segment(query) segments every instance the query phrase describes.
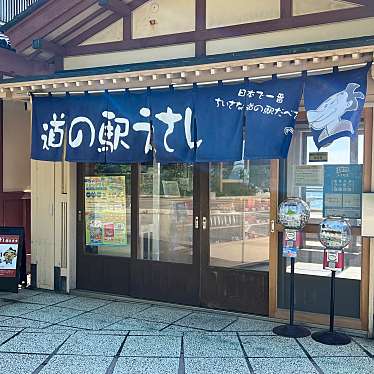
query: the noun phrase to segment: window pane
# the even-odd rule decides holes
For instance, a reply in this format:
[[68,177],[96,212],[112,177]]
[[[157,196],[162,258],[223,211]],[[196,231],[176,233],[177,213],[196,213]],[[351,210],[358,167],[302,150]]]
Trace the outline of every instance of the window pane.
[[141,171],[139,208],[140,230],[140,241],[138,258],[148,260],[191,264],[193,259],[193,166],[184,164],[163,165],[157,164],[152,166],[142,166]]
[[[299,274],[304,274],[328,277],[330,277],[331,272],[323,269],[323,256],[324,250],[319,240],[318,234],[306,233],[304,242],[302,247],[299,249],[295,265],[295,272]],[[362,252],[361,237],[354,236],[350,245],[344,249],[345,255],[345,267],[343,271],[336,273],[336,277],[339,278],[361,280],[361,256]],[[288,264],[286,272],[290,273],[290,264]]]
[[102,255],[127,257],[131,256],[131,165],[102,165],[98,164],[91,167],[89,171],[89,175],[84,178],[85,208],[85,230],[86,252],[91,254]]
[[[323,249],[318,239],[318,234],[307,233],[305,236],[305,241],[298,253],[295,266],[295,310],[315,313],[329,314],[330,283],[331,271],[323,270]],[[336,315],[354,318],[360,318],[361,263],[362,246],[361,242],[361,238],[356,236],[349,247],[345,249],[345,269],[341,272],[336,272],[336,280],[335,311]],[[279,263],[278,286],[278,306],[285,309],[289,309],[290,271],[290,259],[282,257],[280,253]]]
[[[292,142],[287,163],[287,196],[297,196],[302,198],[310,205],[311,211],[310,223],[319,225],[323,218],[324,166],[329,164],[342,165],[362,164],[364,156],[364,136],[360,127],[358,134],[351,138],[347,137],[337,139],[326,147],[318,150],[315,146],[310,130],[305,126],[299,125],[296,129]],[[296,275],[295,300],[297,310],[315,313],[329,313],[329,303],[321,303],[321,300],[329,300],[330,280],[331,272],[323,269],[323,247],[318,238],[318,234],[306,233],[303,244],[299,250],[296,260],[295,271]],[[361,236],[356,236],[349,247],[345,249],[345,268],[341,273],[337,273],[336,288],[336,314],[347,317],[360,318],[360,301],[362,246]],[[278,287],[278,307],[283,308],[289,308],[290,260],[282,257],[279,247]],[[309,158],[310,153],[327,152],[327,162],[311,162]],[[362,221],[350,219],[351,225],[359,226]]]
[[210,266],[232,267],[243,269],[268,271],[269,255],[269,231],[270,209],[270,161],[245,161],[232,163],[212,163],[210,169]]
[[[338,139],[326,147],[322,148],[319,152],[327,153],[327,161],[323,162],[316,162],[310,161],[309,157],[311,153],[319,153],[315,145],[312,136],[310,132],[302,129],[297,129],[292,141],[289,154],[287,161],[287,196],[292,197],[297,196],[305,200],[309,205],[311,209],[311,217],[309,223],[319,224],[323,218],[323,187],[324,165],[345,165],[362,163],[363,159],[363,142],[364,137],[361,133],[352,138],[346,137]],[[315,168],[314,177],[309,177],[304,180],[300,176],[300,169],[296,169],[304,164]],[[356,226],[360,225],[361,221],[357,219],[351,219],[350,224]],[[313,184],[308,181],[314,180]],[[317,179],[317,175],[322,176]]]

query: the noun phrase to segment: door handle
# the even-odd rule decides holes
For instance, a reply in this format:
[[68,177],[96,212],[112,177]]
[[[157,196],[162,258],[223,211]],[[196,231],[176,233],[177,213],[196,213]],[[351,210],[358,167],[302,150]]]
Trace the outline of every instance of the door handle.
[[271,233],[274,233],[275,231],[275,220],[271,220],[270,223],[270,229]]
[[195,229],[197,229],[199,228],[199,217],[197,216],[195,216],[195,225],[194,223]]
[[206,230],[207,226],[207,218],[204,216],[202,219],[202,226],[203,230]]
[[81,222],[82,220],[82,211],[80,210],[78,210],[77,215],[78,222]]

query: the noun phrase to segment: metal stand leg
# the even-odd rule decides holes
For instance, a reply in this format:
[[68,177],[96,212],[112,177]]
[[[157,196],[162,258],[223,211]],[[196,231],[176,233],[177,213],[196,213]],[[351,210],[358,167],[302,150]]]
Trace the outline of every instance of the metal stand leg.
[[328,331],[324,331],[318,332],[312,334],[312,338],[316,341],[328,345],[345,345],[350,343],[351,339],[348,335],[341,333],[335,332],[334,329],[335,305],[335,278],[336,272],[332,271],[331,279],[330,302],[330,326]]
[[295,338],[307,337],[311,334],[310,330],[302,326],[294,325],[294,285],[295,263],[295,258],[291,257],[291,262],[290,287],[290,305],[289,309],[290,313],[290,320],[289,324],[278,326],[273,329],[273,332],[279,336]]

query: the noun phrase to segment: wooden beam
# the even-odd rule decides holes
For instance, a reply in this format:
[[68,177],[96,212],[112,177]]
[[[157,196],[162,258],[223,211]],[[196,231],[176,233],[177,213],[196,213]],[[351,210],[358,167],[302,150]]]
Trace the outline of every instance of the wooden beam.
[[68,56],[114,52],[124,50],[138,49],[180,44],[199,42],[203,41],[241,36],[304,27],[365,18],[374,16],[374,9],[366,9],[366,7],[360,7],[356,8],[324,12],[323,13],[294,16],[290,18],[283,18],[272,20],[229,26],[173,34],[107,43],[79,46],[72,44],[66,46],[66,51]]
[[124,40],[128,40],[132,39],[132,18],[131,14],[123,18],[123,38]]
[[99,32],[110,26],[112,24],[119,20],[121,17],[116,14],[111,14],[100,22],[95,24],[95,25],[90,28],[77,36],[71,40],[67,43],[67,46],[78,46],[83,42],[87,40]]
[[293,16],[293,0],[281,0],[280,7],[280,18],[289,18]]
[[0,70],[6,74],[12,76],[21,76],[40,75],[53,73],[53,67],[46,63],[33,61],[28,60],[24,57],[11,50],[0,48]]
[[10,38],[14,47],[20,52],[30,47],[34,38],[42,38],[63,25],[70,20],[95,4],[97,0],[78,0],[60,1],[52,0],[47,2],[48,6],[43,8],[43,12],[37,11],[28,17],[19,25],[15,25],[7,31],[7,34]]
[[38,50],[43,50],[50,53],[54,54],[56,56],[63,56],[67,53],[64,47],[57,44],[53,42],[43,39],[35,39],[32,41],[32,45],[33,49]]
[[[103,30],[109,26],[113,23],[119,20],[122,16],[116,13],[109,16],[100,22],[96,24],[89,29],[84,32],[73,39],[67,44],[71,46],[76,46]],[[128,4],[129,9],[130,7],[131,12],[144,4],[150,0],[134,0]],[[127,18],[131,17],[131,13]],[[125,31],[127,26],[125,25]],[[129,39],[128,37],[123,39]]]
[[[206,30],[206,0],[196,0],[195,15],[195,30],[200,32]],[[195,56],[198,57],[205,56],[206,54],[206,43],[205,39],[200,41],[196,41],[195,44]]]
[[[77,23],[71,28],[67,30],[54,39],[53,38],[53,42],[61,45],[61,43],[59,43],[71,34],[74,33],[79,30],[87,24],[101,15],[105,12],[105,9],[100,8],[100,9],[93,13],[91,15]],[[32,59],[36,58],[41,52],[41,50],[37,50],[29,56],[31,60]]]
[[372,7],[374,4],[373,0],[347,0],[348,3],[351,3],[363,6],[367,6]]
[[98,4],[102,7],[113,12],[124,17],[128,16],[131,12],[131,8],[125,3],[123,1],[117,0],[98,0]]
[[3,193],[4,188],[3,187],[3,182],[4,178],[3,173],[4,168],[3,163],[4,155],[3,148],[3,138],[4,118],[4,105],[3,100],[0,99],[0,193]]

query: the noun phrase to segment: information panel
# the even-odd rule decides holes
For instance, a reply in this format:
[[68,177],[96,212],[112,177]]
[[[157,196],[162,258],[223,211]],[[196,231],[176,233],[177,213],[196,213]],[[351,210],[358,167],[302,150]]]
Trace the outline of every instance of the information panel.
[[126,181],[125,176],[96,176],[92,177],[85,177],[85,200],[86,234],[86,245],[91,246],[124,246],[128,244],[127,236],[126,217]]
[[324,165],[324,182],[323,205],[323,217],[334,216],[340,216],[353,219],[361,219],[362,183],[362,165],[354,164],[356,165]]

